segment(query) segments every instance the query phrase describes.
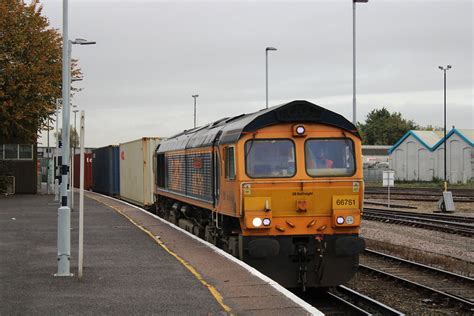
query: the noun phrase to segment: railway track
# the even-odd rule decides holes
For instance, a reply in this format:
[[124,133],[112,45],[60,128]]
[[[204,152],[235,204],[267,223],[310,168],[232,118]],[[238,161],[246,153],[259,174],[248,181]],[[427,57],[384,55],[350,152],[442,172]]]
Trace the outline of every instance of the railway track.
[[367,296],[348,287],[342,285],[325,292],[318,290],[311,291],[303,293],[294,293],[296,294],[309,303],[314,306],[326,315],[403,315],[405,314],[389,306],[375,300]]
[[[437,201],[442,197],[442,190],[433,188],[416,188],[412,189],[402,188],[397,188],[395,187],[390,190],[391,199],[396,200],[428,201],[430,202]],[[474,202],[474,189],[450,189],[453,195],[454,202]],[[370,187],[365,189],[365,197],[372,197],[387,196],[387,189],[379,187]]]
[[446,232],[471,237],[474,235],[474,218],[470,217],[444,215],[438,214],[430,214],[411,212],[397,211],[367,207],[365,207],[362,217],[366,220],[373,220],[399,224],[422,228]]
[[[393,187],[391,190],[391,194],[421,195],[432,194],[442,194],[443,189],[439,188],[410,188]],[[451,191],[454,197],[474,197],[474,189],[454,188],[450,188],[449,191]],[[365,191],[371,193],[377,194],[378,193],[387,193],[387,188],[383,187],[366,187]]]
[[454,306],[465,312],[474,312],[474,279],[408,260],[368,249],[361,257],[360,269],[406,286],[422,291],[428,295],[427,300],[433,300],[450,306]]

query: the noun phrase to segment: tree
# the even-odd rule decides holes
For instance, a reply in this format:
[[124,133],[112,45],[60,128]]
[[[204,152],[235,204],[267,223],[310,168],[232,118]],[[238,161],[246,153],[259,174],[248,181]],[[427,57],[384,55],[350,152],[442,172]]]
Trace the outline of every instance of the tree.
[[[25,141],[36,142],[37,133],[47,126],[47,120],[54,113],[56,99],[61,96],[62,73],[62,38],[58,30],[50,28],[47,18],[41,15],[42,7],[37,0],[33,0],[29,5],[19,0],[2,0],[0,4],[0,123],[0,140],[19,139]],[[81,75],[75,60],[73,66],[73,76]]]
[[445,129],[442,127],[434,126],[430,124],[426,125],[428,126],[419,126],[419,129],[429,131],[442,131]]
[[413,121],[404,119],[399,112],[390,113],[384,106],[380,109],[372,110],[367,116],[365,124],[359,123],[358,128],[363,138],[363,144],[374,145],[392,145],[409,130],[417,128],[417,124]]

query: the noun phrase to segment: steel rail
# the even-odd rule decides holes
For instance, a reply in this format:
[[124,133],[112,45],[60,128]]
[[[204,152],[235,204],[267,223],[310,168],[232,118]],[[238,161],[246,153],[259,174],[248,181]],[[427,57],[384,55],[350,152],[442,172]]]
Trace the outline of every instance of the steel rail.
[[451,222],[429,219],[425,219],[418,217],[414,217],[394,214],[392,213],[384,213],[375,211],[365,210],[362,215],[363,219],[368,220],[373,220],[389,222],[422,228],[445,232],[449,233],[458,234],[465,236],[470,237],[474,235],[474,225],[468,224],[463,224],[455,222]]
[[474,302],[455,295],[450,294],[416,282],[400,277],[390,273],[361,264],[359,264],[359,268],[367,271],[387,278],[395,281],[404,283],[408,285],[423,289],[428,292],[433,293],[445,298],[454,303],[458,304],[467,310],[472,311],[474,310]]
[[[403,204],[390,203],[391,208],[395,208],[414,209],[418,209],[418,207],[416,206],[414,206]],[[385,202],[373,201],[368,200],[364,200],[364,205],[368,204],[372,205],[383,206],[387,207],[389,203]]]
[[[354,302],[354,303],[349,302],[349,304],[354,305],[360,310],[364,310],[367,315],[372,315],[371,311],[375,311],[383,315],[403,315],[405,314],[393,308],[378,301],[356,291],[350,288],[343,285],[336,286],[336,291],[344,296],[348,296],[350,300]],[[370,311],[366,311],[357,305],[368,306]],[[346,300],[335,293],[331,293],[339,299],[346,301]]]
[[[391,193],[397,194],[416,195],[441,195],[443,190],[439,188],[405,188],[395,187],[391,189]],[[460,189],[452,188],[448,190],[453,193],[453,197],[474,197],[474,189]],[[381,194],[386,193],[387,189],[383,187],[366,187],[365,190],[368,193]]]
[[414,212],[406,211],[402,211],[390,209],[385,209],[373,207],[365,207],[364,210],[379,212],[379,213],[398,214],[410,216],[414,216],[419,217],[431,219],[442,220],[452,222],[470,223],[474,223],[474,217],[460,216],[451,215],[433,214]]
[[300,292],[296,293],[299,297],[320,310],[324,313],[333,314],[366,315],[404,315],[403,313],[374,299],[367,296],[355,290],[342,285],[339,285],[324,292],[320,292],[317,294],[314,292]]
[[[434,195],[418,194],[394,193],[390,192],[391,196],[391,199],[396,200],[406,200],[415,201],[430,202],[434,202],[439,201],[442,197],[442,195]],[[474,197],[469,197],[453,196],[453,201],[456,202],[466,203],[470,203],[474,202]],[[382,195],[386,196],[388,192],[375,192],[365,191],[365,196],[377,196]]]
[[351,314],[367,315],[368,316],[372,315],[373,314],[355,305],[342,297],[330,292],[326,292],[328,293],[326,294],[334,300],[338,302],[338,304],[341,304],[345,306],[352,311]]
[[425,270],[427,270],[433,273],[440,274],[445,275],[443,276],[454,278],[462,282],[474,284],[474,278],[469,277],[449,271],[441,269],[424,264],[406,259],[391,255],[384,253],[369,248],[365,248],[365,253],[369,253],[371,255],[389,259],[398,262],[419,268]]

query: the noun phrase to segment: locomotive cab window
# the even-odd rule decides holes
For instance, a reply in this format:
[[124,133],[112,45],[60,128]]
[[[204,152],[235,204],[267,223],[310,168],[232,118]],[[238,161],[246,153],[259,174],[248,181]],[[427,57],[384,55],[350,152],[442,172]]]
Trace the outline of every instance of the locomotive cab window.
[[225,147],[225,178],[229,179],[230,180],[234,180],[235,178],[235,158],[234,147]]
[[305,144],[305,154],[306,170],[309,175],[314,177],[325,176],[350,176],[355,173],[354,150],[354,146],[352,140],[348,139],[308,139]]
[[245,146],[246,162],[246,172],[249,177],[256,178],[268,178],[289,177],[293,177],[296,171],[295,158],[295,149],[294,144],[291,140],[281,139],[271,139],[269,140],[251,140],[247,141]]

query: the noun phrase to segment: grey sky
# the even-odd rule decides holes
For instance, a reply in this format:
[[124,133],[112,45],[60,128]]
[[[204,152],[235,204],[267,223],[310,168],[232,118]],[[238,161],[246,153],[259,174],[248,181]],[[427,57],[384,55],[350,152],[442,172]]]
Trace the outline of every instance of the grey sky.
[[[178,1],[167,2],[149,1],[91,1],[69,0],[69,38],[80,37],[97,41],[97,46],[73,47],[73,58],[78,58],[86,79],[76,85],[85,89],[72,100],[86,111],[86,145],[95,147],[123,142],[145,136],[168,136],[193,126],[193,94],[198,93],[198,124],[204,124],[223,117],[257,110],[265,107],[265,46],[275,46],[278,50],[269,54],[269,101],[273,105],[296,99],[305,99],[340,113],[352,121],[352,0],[299,2],[243,1],[239,2],[221,1],[216,2]],[[450,64],[454,67],[448,71],[448,126],[455,125],[459,128],[473,128],[473,1],[405,1],[369,0],[368,4],[357,4],[357,77],[358,121],[363,121],[370,110],[384,106],[420,124],[443,126],[443,73],[436,66]],[[45,14],[54,28],[62,29],[62,1],[43,1]]]

